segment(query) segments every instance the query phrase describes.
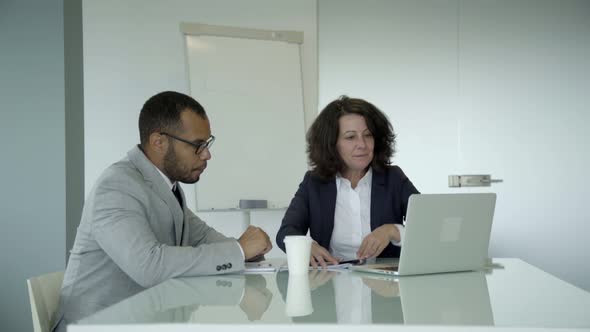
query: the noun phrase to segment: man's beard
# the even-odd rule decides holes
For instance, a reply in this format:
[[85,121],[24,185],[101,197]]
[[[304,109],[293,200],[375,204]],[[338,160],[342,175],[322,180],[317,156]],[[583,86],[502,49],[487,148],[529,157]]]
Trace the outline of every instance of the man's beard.
[[[163,164],[163,171],[169,178],[173,182],[177,181],[188,184],[193,184],[200,180],[200,176],[195,179],[189,178],[185,173],[179,166],[177,158],[176,153],[173,147],[169,147],[168,151],[164,157]],[[188,173],[190,176],[190,172],[185,172]]]

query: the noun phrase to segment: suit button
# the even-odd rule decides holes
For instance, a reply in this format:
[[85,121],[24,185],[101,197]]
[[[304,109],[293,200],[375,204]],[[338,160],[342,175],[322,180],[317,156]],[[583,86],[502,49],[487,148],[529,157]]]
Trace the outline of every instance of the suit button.
[[227,266],[228,268],[232,268],[232,264],[230,263],[228,263]]
[[218,265],[216,268],[218,272],[219,271],[221,270],[221,266]]

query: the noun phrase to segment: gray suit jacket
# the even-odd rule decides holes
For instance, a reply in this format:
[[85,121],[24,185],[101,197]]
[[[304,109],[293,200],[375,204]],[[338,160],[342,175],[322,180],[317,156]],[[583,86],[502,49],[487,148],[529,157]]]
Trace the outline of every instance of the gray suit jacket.
[[97,311],[111,305],[140,291],[174,277],[218,274],[236,272],[244,268],[243,254],[236,240],[224,236],[208,226],[183,205],[182,210],[174,195],[154,165],[149,161],[138,146],[128,152],[127,157],[109,167],[100,177],[87,198],[67,267],[61,292],[60,305],[55,321],[55,326],[60,325],[60,329]]

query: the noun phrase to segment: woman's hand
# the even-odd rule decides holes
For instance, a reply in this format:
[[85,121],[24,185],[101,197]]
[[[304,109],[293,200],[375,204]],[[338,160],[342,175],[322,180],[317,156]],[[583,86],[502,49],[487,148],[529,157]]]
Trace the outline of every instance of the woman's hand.
[[330,254],[328,250],[319,245],[317,242],[313,241],[312,244],[310,258],[310,263],[313,268],[317,268],[319,265],[326,269],[328,264],[338,264],[338,260]]
[[384,297],[390,298],[395,297],[399,297],[399,283],[393,280],[378,280],[366,278],[362,278],[363,283],[370,288],[376,293]]
[[376,257],[387,247],[392,240],[400,241],[399,240],[400,237],[398,228],[393,224],[384,224],[373,231],[364,238],[358,251],[357,252],[357,257],[360,259],[365,259],[369,258]]
[[332,271],[325,269],[316,269],[309,272],[309,278],[310,290],[312,291],[322,286],[333,278],[338,272]]

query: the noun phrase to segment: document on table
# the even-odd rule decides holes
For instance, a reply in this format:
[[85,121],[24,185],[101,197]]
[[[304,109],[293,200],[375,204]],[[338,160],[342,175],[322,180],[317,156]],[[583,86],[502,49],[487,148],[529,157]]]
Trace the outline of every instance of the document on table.
[[[257,262],[245,262],[245,268],[243,271],[244,274],[261,273],[271,273],[283,271],[288,271],[288,265],[285,259],[278,260],[274,260],[270,259],[272,260],[268,260]],[[341,264],[329,265],[325,268],[319,266],[315,268],[310,266],[308,270],[321,270],[323,269],[335,271],[341,271],[346,270],[354,264],[348,263]]]
[[[354,265],[350,263],[345,263],[343,264],[338,264],[328,265],[325,268],[319,265],[315,268],[311,266],[309,266],[309,270],[325,270],[338,271],[342,271],[347,270],[350,266]],[[279,267],[279,271],[288,271],[288,267],[286,264]]]

